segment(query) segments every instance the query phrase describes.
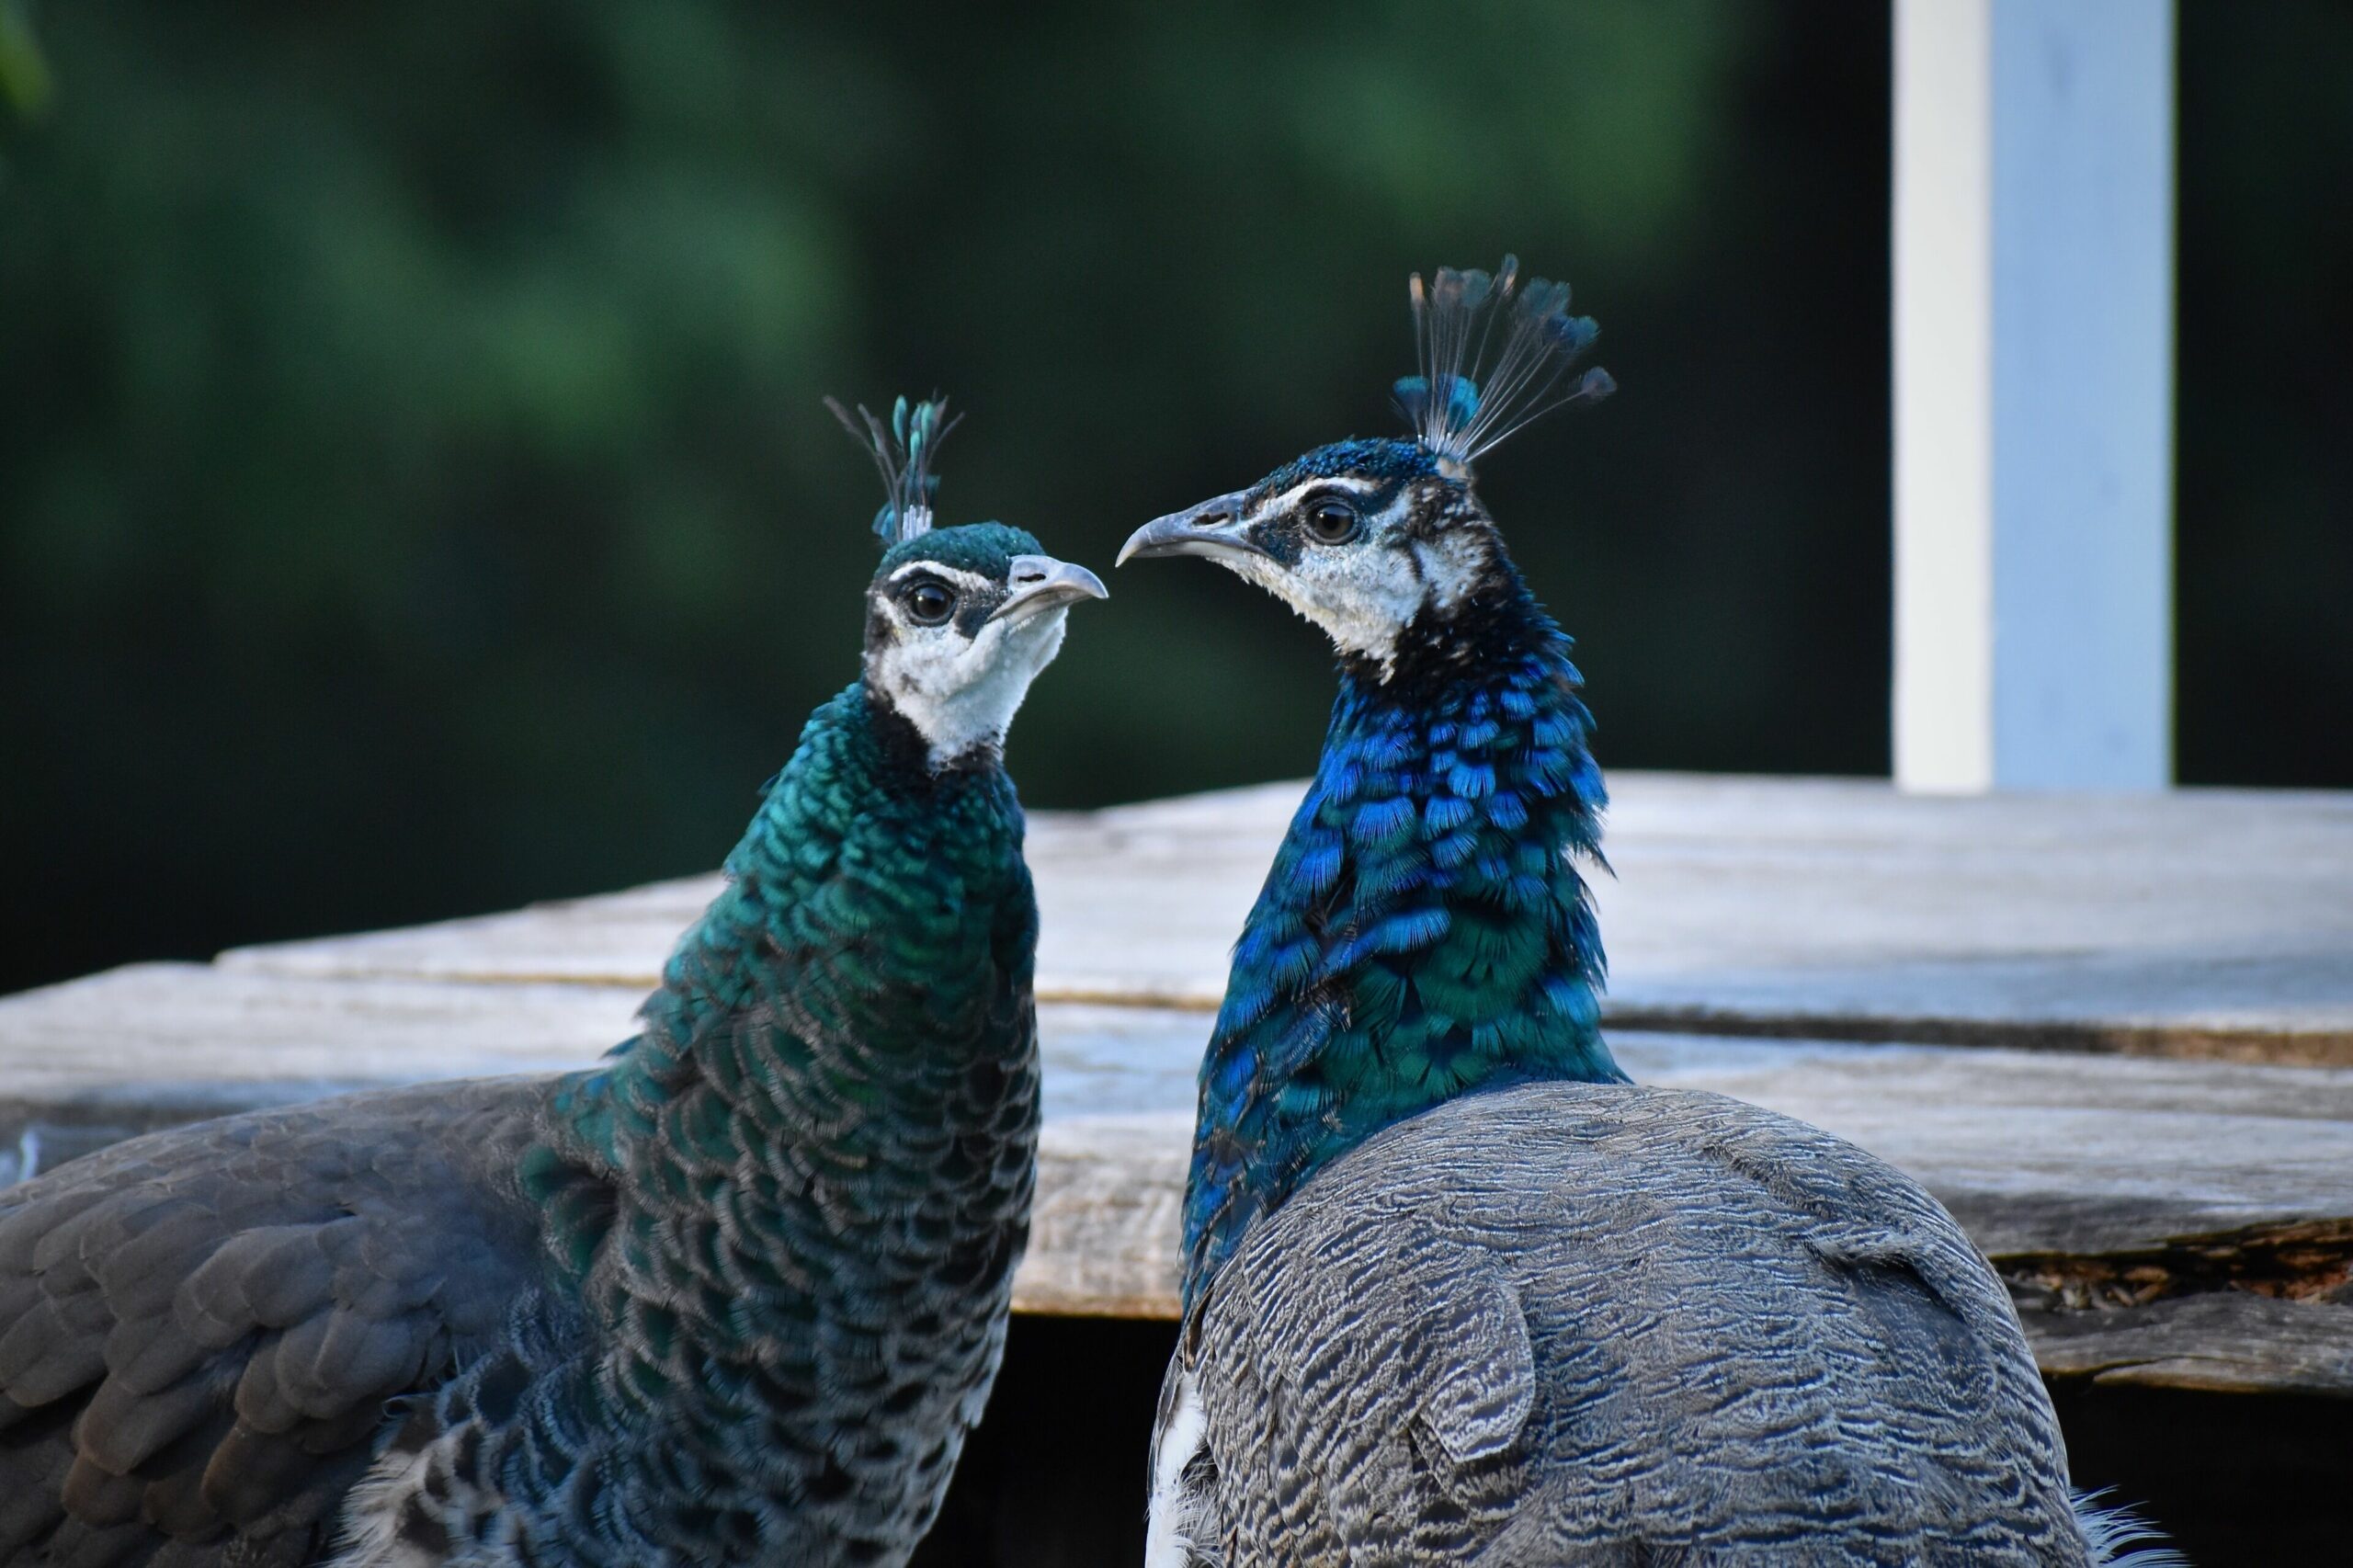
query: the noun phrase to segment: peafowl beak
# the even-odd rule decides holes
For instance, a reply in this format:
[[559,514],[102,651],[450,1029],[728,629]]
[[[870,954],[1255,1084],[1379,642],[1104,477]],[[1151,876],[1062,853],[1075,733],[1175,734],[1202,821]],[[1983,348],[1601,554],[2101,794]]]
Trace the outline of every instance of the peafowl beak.
[[1097,575],[1084,567],[1042,555],[1017,556],[1010,563],[1007,596],[987,618],[989,621],[1022,622],[1047,610],[1086,598],[1107,599],[1108,592]]
[[1236,491],[1159,518],[1138,529],[1126,542],[1114,564],[1123,565],[1131,558],[1146,559],[1181,555],[1199,555],[1232,562],[1271,558],[1271,553],[1248,538],[1242,529],[1243,504],[1247,493]]

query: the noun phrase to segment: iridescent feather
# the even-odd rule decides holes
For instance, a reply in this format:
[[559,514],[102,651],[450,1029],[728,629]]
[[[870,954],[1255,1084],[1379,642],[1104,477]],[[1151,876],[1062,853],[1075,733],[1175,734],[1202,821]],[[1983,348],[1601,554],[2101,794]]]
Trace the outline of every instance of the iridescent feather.
[[1427,450],[1467,466],[1535,419],[1574,403],[1598,401],[1615,389],[1612,378],[1597,367],[1571,375],[1599,331],[1591,317],[1569,315],[1569,285],[1536,278],[1521,286],[1517,257],[1506,255],[1499,270],[1439,268],[1429,286],[1417,272],[1409,285],[1415,317],[1418,373],[1395,382],[1395,403]]
[[932,471],[938,449],[962,416],[948,417],[946,399],[938,396],[912,403],[904,396],[897,399],[887,423],[860,403],[854,415],[839,401],[829,396],[824,402],[854,440],[870,452],[881,478],[887,498],[875,515],[873,528],[887,548],[926,534],[935,525],[938,476]]

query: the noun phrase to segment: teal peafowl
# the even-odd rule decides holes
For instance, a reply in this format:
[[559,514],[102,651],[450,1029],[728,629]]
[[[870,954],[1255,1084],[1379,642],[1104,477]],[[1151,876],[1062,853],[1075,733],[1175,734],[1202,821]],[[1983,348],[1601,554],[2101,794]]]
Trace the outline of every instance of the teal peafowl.
[[1397,384],[1416,438],[1344,440],[1135,533],[1120,558],[1201,554],[1267,590],[1324,629],[1338,652],[1340,690],[1317,771],[1242,934],[1200,1077],[1198,1128],[1183,1214],[1185,1324],[1165,1386],[1151,1468],[1150,1568],[1222,1568],[1759,1562],[2059,1563],[2109,1561],[2137,1528],[2075,1504],[2058,1425],[2002,1284],[1944,1210],[1902,1172],[1820,1131],[1721,1096],[1630,1085],[1597,1028],[1604,952],[1577,861],[1597,863],[1604,793],[1568,641],[1530,594],[1473,487],[1472,462],[1547,408],[1604,396],[1608,378],[1575,365],[1596,333],[1556,283],[1521,281],[1508,258],[1498,275],[1448,270],[1413,288],[1422,372]]
[[1023,693],[1060,649],[1067,607],[1104,592],[1092,574],[1045,556],[1029,533],[992,522],[930,531],[941,406],[904,404],[866,427],[891,493],[878,522],[888,548],[867,592],[862,677],[817,710],[729,862],[730,884],[676,948],[632,1038],[592,1072],[424,1085],[237,1117],[141,1137],[0,1194],[0,1560],[14,1564],[399,1565],[900,1564],[931,1521],[995,1373],[1032,1192],[1040,1092],[1031,977],[1037,915],[1000,743]]

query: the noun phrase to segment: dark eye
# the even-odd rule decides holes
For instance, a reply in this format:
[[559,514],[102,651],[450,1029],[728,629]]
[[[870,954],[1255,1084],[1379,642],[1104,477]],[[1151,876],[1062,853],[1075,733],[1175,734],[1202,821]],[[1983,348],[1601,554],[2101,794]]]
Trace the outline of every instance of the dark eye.
[[942,624],[949,619],[956,606],[957,597],[946,586],[937,582],[920,582],[908,591],[904,599],[909,617],[916,624],[929,626]]
[[1303,511],[1303,526],[1310,538],[1320,544],[1336,545],[1346,543],[1356,537],[1359,528],[1359,517],[1355,508],[1346,500],[1334,496],[1324,496],[1308,503]]

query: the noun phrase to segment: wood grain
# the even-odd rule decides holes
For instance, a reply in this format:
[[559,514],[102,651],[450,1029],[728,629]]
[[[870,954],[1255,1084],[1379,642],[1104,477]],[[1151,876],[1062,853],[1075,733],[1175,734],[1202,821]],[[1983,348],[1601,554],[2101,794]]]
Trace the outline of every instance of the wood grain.
[[[1627,1069],[1643,1081],[1724,1093],[1805,1119],[1871,1149],[1921,1177],[2018,1284],[2038,1356],[2052,1375],[2200,1387],[2353,1394],[2353,1302],[2335,1297],[2320,1273],[2353,1249],[2306,1251],[2316,1288],[2301,1301],[2253,1293],[2273,1284],[2175,1265],[2174,1296],[2075,1308],[2037,1283],[2075,1271],[2122,1273],[2236,1233],[2304,1225],[2353,1239],[2353,1069],[1938,1047],[1620,1033],[1613,1041]],[[258,966],[144,965],[0,1000],[0,1178],[160,1124],[372,1085],[581,1065],[627,1034],[638,993],[620,985],[287,976]],[[1076,1315],[1169,1318],[1176,1312],[1177,1218],[1189,1139],[1193,1077],[1210,1019],[1199,1010],[1057,1002],[1041,1007],[1047,1113],[1033,1244],[1016,1285],[1021,1311]]]
[[[2353,1065],[2353,796],[2199,790],[2143,796],[1912,797],[1870,781],[1736,778],[1619,773],[1608,843],[1616,875],[1595,882],[1612,964],[1611,1019],[1620,1027]],[[1044,917],[1039,971],[1042,996],[1211,1009],[1222,993],[1228,950],[1302,788],[1293,782],[1086,813],[1038,813],[1029,843]],[[285,975],[651,985],[669,945],[716,889],[713,878],[697,878],[440,926],[237,950],[224,967]]]
[[2086,1379],[2101,1384],[2177,1388],[2243,1393],[2305,1393],[2353,1399],[2353,1308],[2285,1301],[2238,1291],[2222,1291],[2162,1300],[2139,1308],[2102,1312],[2022,1311],[2021,1317],[2040,1369],[2053,1380]]

